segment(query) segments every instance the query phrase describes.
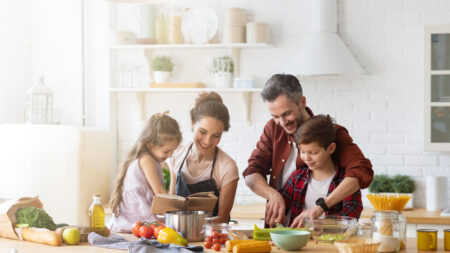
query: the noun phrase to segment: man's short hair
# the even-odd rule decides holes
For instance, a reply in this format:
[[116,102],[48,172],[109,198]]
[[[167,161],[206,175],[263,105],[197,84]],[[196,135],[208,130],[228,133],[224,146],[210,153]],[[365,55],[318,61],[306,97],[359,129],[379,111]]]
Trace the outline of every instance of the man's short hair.
[[299,80],[295,76],[287,74],[275,74],[267,81],[261,93],[264,102],[268,101],[271,102],[275,100],[279,96],[285,94],[288,98],[288,99],[297,104],[299,104],[301,99],[303,95],[301,86]]
[[325,149],[332,143],[335,142],[336,136],[336,128],[332,118],[328,115],[316,115],[307,120],[301,125],[298,136],[298,140],[299,144],[308,144],[316,142]]

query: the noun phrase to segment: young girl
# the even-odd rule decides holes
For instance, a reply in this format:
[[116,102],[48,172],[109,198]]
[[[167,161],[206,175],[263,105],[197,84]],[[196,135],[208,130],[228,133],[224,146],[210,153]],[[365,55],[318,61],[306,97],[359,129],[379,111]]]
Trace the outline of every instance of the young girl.
[[135,222],[142,221],[155,221],[156,217],[150,211],[154,195],[160,193],[166,193],[163,186],[164,184],[162,170],[160,163],[164,162],[167,158],[171,157],[173,152],[181,142],[181,134],[178,123],[165,112],[153,115],[148,121],[141,134],[129,153],[125,161],[121,170],[118,174],[115,188],[111,200],[111,204],[113,216],[109,226],[112,231],[119,232],[130,232]]

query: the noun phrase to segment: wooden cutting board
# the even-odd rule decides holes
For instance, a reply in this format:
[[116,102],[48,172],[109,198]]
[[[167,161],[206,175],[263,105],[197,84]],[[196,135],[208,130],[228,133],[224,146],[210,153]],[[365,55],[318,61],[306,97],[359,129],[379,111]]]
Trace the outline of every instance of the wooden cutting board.
[[200,82],[182,82],[180,83],[150,83],[150,88],[204,88],[206,87],[204,83]]

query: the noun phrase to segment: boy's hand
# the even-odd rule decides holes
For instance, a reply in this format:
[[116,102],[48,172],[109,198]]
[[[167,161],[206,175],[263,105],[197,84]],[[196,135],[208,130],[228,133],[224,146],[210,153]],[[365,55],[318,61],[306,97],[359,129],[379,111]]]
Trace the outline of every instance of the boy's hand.
[[303,227],[304,219],[307,218],[311,219],[312,220],[317,218],[321,216],[324,212],[324,210],[319,206],[316,206],[304,211],[295,218],[291,225],[292,228],[298,228]]
[[270,227],[274,227],[277,223],[281,223],[284,221],[285,217],[285,205],[284,200],[280,193],[276,191],[275,190],[269,199],[266,205],[266,221],[265,221]]

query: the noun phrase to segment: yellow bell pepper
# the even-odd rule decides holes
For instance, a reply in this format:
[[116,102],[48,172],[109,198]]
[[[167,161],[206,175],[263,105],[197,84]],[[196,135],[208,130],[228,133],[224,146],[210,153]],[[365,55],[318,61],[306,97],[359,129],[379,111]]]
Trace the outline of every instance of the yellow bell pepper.
[[187,246],[188,244],[187,240],[184,238],[173,229],[168,227],[161,229],[157,238],[157,241],[165,244],[169,243],[176,244],[183,246]]

